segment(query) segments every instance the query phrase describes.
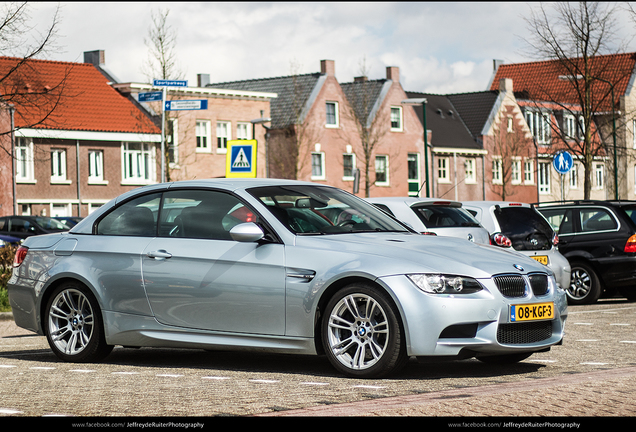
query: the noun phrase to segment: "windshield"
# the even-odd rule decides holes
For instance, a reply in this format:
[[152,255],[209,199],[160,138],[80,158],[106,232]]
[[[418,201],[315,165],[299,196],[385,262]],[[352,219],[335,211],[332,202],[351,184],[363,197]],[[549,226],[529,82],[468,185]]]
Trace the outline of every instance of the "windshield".
[[300,235],[333,234],[357,232],[410,232],[404,226],[370,204],[348,193],[338,189],[327,187],[303,185],[293,185],[291,186],[279,186],[252,188],[248,192],[261,201],[273,215],[291,231]]

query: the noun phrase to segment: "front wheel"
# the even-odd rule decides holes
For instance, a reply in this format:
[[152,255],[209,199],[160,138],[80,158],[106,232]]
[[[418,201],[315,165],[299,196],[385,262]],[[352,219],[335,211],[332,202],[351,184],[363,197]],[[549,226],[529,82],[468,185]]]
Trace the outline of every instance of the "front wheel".
[[396,371],[405,364],[408,359],[406,352],[403,333],[397,313],[391,301],[385,293],[375,287],[361,284],[353,284],[339,291],[329,302],[326,308],[322,324],[323,343],[327,356],[334,367],[349,376],[363,378],[380,377]]
[[579,262],[575,262],[571,264],[571,278],[570,285],[566,290],[569,304],[578,305],[595,303],[601,295],[602,290],[600,280],[594,270],[587,263]]
[[100,310],[95,298],[87,288],[79,283],[70,282],[57,287],[52,294],[46,306],[44,323],[46,336],[50,346],[56,356],[63,360],[73,362],[88,362],[99,361],[108,355],[114,347],[106,344]]

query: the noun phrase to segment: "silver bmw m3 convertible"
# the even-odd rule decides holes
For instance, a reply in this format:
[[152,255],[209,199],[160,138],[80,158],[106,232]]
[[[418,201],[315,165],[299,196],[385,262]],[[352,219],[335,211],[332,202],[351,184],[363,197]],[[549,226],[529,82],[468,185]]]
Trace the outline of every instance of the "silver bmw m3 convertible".
[[219,179],[156,184],[126,193],[100,208],[66,233],[29,237],[17,252],[8,289],[15,322],[19,326],[46,336],[55,355],[69,362],[97,362],[109,354],[114,346],[253,350],[301,354],[324,354],[339,372],[356,377],[380,377],[397,370],[411,357],[476,358],[486,362],[517,362],[562,342],[567,314],[566,298],[548,268],[522,255],[456,238],[419,235],[367,202],[337,188],[302,182],[266,179]]

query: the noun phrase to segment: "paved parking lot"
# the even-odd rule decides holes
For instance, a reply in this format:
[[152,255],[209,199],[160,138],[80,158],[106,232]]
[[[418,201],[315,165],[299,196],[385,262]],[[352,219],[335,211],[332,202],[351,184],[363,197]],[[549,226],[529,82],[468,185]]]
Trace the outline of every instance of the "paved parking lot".
[[636,394],[636,304],[614,299],[593,305],[571,307],[565,343],[546,353],[539,353],[516,365],[497,367],[470,360],[442,363],[410,363],[404,371],[390,379],[376,380],[359,380],[342,377],[333,370],[325,358],[230,352],[208,352],[196,350],[136,349],[117,348],[102,364],[75,364],[59,362],[48,348],[45,338],[19,329],[10,320],[0,321],[0,415],[17,416],[248,416],[253,415],[338,416],[431,416],[454,417],[479,416],[634,416],[636,407],[631,395]]

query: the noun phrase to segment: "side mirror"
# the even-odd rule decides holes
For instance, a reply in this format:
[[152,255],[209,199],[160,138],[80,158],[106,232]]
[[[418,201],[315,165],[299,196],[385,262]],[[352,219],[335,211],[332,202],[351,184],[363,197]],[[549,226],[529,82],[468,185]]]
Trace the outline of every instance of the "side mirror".
[[240,242],[256,242],[260,240],[264,237],[264,233],[259,226],[252,222],[247,222],[235,226],[230,230],[230,234],[233,240]]

